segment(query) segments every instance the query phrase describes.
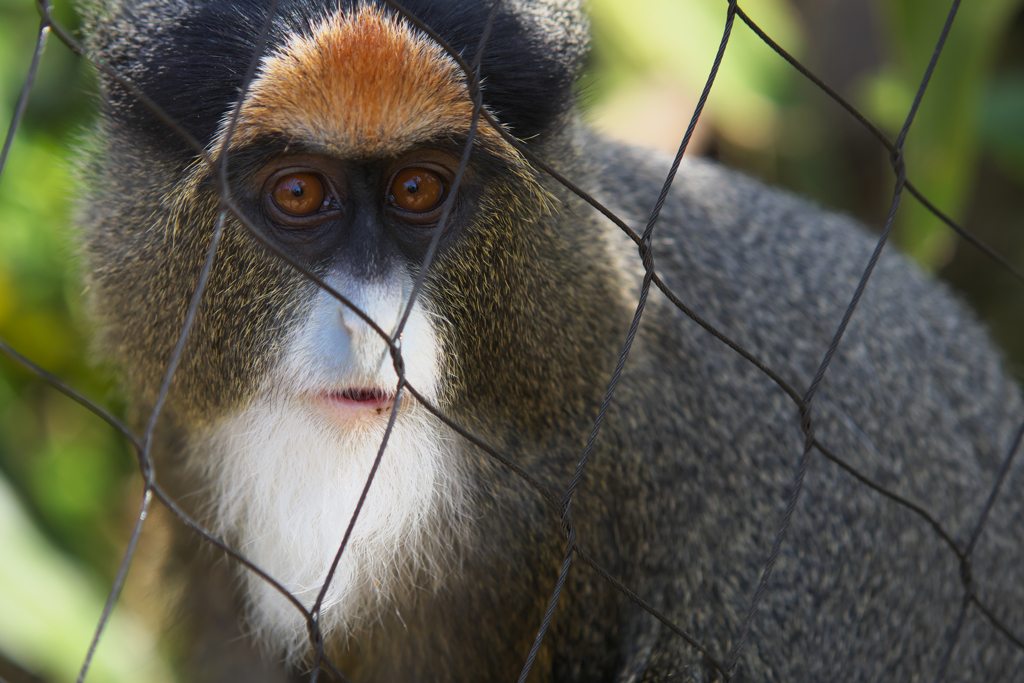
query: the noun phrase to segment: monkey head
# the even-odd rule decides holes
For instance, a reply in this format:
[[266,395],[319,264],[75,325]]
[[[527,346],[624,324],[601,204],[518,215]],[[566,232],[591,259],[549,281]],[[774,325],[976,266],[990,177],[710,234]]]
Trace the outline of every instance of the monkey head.
[[[383,3],[281,2],[252,83],[241,82],[269,7],[261,2],[174,3],[159,1],[123,5],[97,41],[96,49],[205,146],[213,165],[115,82],[105,82],[105,109],[90,162],[93,181],[83,206],[89,283],[103,351],[118,361],[138,417],[152,409],[215,235],[220,239],[158,433],[158,476],[174,477],[180,494],[201,493],[193,508],[208,524],[309,607],[322,589],[389,427],[388,443],[352,534],[324,597],[321,625],[329,633],[351,634],[399,592],[444,576],[471,520],[469,501],[482,493],[473,471],[492,466],[467,456],[459,438],[426,408],[431,405],[500,441],[507,436],[543,442],[564,422],[581,419],[595,399],[611,353],[601,341],[613,323],[597,317],[575,333],[559,332],[568,320],[585,320],[589,307],[618,310],[618,286],[610,268],[580,265],[602,261],[600,239],[553,208],[564,200],[474,108],[472,82],[453,57],[402,15]],[[499,9],[480,61],[482,106],[515,136],[554,146],[571,126],[572,84],[587,29],[577,2],[542,6],[511,2]],[[246,592],[253,629],[295,657],[308,647],[304,618],[272,585],[247,574]],[[455,2],[409,7],[464,54],[475,54],[491,7]],[[409,386],[399,393],[399,368]],[[217,174],[223,152],[227,176]]]

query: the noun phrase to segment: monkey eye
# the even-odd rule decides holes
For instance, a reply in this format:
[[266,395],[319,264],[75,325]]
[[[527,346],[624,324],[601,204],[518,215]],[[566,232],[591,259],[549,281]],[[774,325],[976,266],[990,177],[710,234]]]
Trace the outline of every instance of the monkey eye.
[[292,173],[279,178],[271,191],[271,195],[275,204],[284,212],[292,216],[305,217],[312,215],[329,204],[326,189],[323,181],[316,175],[309,173]]
[[402,170],[394,178],[391,184],[388,200],[394,206],[401,210],[416,213],[422,213],[429,212],[440,204],[444,194],[444,184],[438,174],[425,168],[412,167]]

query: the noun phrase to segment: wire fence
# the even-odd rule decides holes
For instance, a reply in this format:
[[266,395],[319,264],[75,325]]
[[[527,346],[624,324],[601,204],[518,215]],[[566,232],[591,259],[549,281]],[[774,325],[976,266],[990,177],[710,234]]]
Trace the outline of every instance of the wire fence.
[[[946,225],[1024,284],[1023,272],[945,214],[912,184],[904,163],[904,145],[961,4],[954,0],[897,139],[891,141],[880,129],[758,27],[735,0],[723,3],[724,29],[713,66],[646,225],[639,234],[608,208],[563,176],[511,134],[483,106],[479,65],[502,0],[496,0],[474,55],[468,60],[451,48],[439,35],[394,0],[383,1],[433,40],[457,63],[465,75],[473,105],[472,123],[453,184],[399,324],[391,335],[337,290],[286,253],[246,218],[228,190],[227,151],[240,116],[243,101],[260,63],[279,1],[272,0],[227,130],[218,149],[208,150],[122,73],[92,54],[52,16],[48,0],[37,0],[41,19],[35,51],[0,157],[0,174],[4,171],[11,144],[25,111],[41,58],[51,34],[145,106],[186,143],[211,170],[220,188],[219,216],[206,259],[153,408],[140,435],[92,399],[80,393],[0,339],[2,352],[118,430],[133,448],[145,490],[131,536],[78,679],[84,680],[133,560],[149,512],[157,500],[195,534],[227,554],[282,594],[304,617],[313,654],[312,682],[326,670],[342,681],[349,680],[326,655],[320,621],[323,602],[388,445],[401,401],[416,400],[444,424],[532,485],[549,504],[552,523],[558,525],[565,540],[564,559],[555,587],[518,680],[525,681],[547,632],[573,562],[583,562],[698,652],[723,681],[733,678],[799,501],[813,451],[818,452],[864,486],[910,511],[926,524],[961,566],[962,598],[956,622],[951,625],[936,680],[942,680],[969,610],[978,610],[1012,646],[1024,651],[1024,634],[1014,632],[979,595],[972,577],[972,556],[1024,438],[1022,423],[966,544],[960,541],[926,509],[868,477],[817,439],[812,411],[817,394],[887,242],[900,201],[907,192]],[[151,455],[154,433],[196,317],[229,216],[240,223],[255,240],[360,317],[386,343],[398,377],[393,409],[375,459],[326,580],[309,609],[277,580],[190,517],[160,485]],[[509,457],[476,436],[468,426],[456,423],[428,400],[406,377],[399,339],[435,255],[480,126],[488,126],[525,157],[534,168],[551,176],[610,220],[634,242],[645,273],[629,331],[572,480],[565,491],[552,491]],[[786,382],[774,369],[701,317],[658,276],[652,249],[653,233],[683,157],[713,86],[738,21],[849,113],[888,151],[895,181],[888,216],[878,241],[810,384],[802,391]],[[661,291],[680,311],[771,379],[792,401],[799,413],[799,425],[804,437],[799,467],[772,545],[731,652],[720,658],[599,565],[578,541],[571,514],[573,498],[597,439],[641,322],[652,285]]]

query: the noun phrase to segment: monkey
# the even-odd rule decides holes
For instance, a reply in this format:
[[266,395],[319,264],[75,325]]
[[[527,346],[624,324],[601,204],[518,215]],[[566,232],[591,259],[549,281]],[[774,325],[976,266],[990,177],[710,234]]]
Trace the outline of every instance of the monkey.
[[[1020,392],[982,326],[956,296],[887,248],[881,255],[807,414],[768,375],[698,325],[657,289],[651,289],[611,399],[605,400],[651,266],[669,290],[796,387],[810,385],[877,242],[853,221],[706,160],[684,160],[660,211],[645,259],[621,228],[534,162],[538,158],[640,231],[656,203],[669,159],[602,138],[578,113],[576,80],[588,48],[588,24],[580,0],[407,0],[404,9],[373,0],[112,0],[85,6],[89,51],[159,107],[177,129],[109,72],[100,73],[101,113],[82,155],[79,219],[82,258],[99,353],[116,364],[134,425],[141,430],[159,402],[167,366],[178,358],[152,441],[156,477],[188,513],[312,610],[327,579],[317,620],[324,656],[351,681],[516,681],[551,605],[551,619],[533,655],[527,681],[704,681],[1021,680],[1024,655],[1007,635],[1024,633],[1024,486],[1019,458],[1014,460],[965,564],[927,521],[937,519],[959,549],[966,547],[1024,417]],[[300,681],[321,662],[304,615],[264,577],[223,558],[182,527],[169,570],[187,578],[182,608],[188,681]],[[771,573],[764,572],[789,501],[803,481]],[[174,350],[197,288],[202,296],[179,358]],[[806,448],[805,427],[854,473]],[[560,498],[573,482],[571,501],[555,510],[540,488]],[[858,476],[918,507],[928,518],[860,480]],[[757,592],[761,599],[744,634],[744,619]]]

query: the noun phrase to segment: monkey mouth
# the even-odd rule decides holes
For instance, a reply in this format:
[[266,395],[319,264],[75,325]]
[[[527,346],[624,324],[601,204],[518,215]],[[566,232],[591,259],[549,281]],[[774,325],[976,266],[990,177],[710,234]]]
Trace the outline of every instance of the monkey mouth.
[[346,388],[346,389],[329,392],[323,398],[332,410],[344,417],[381,415],[390,412],[394,404],[394,393],[380,388]]

